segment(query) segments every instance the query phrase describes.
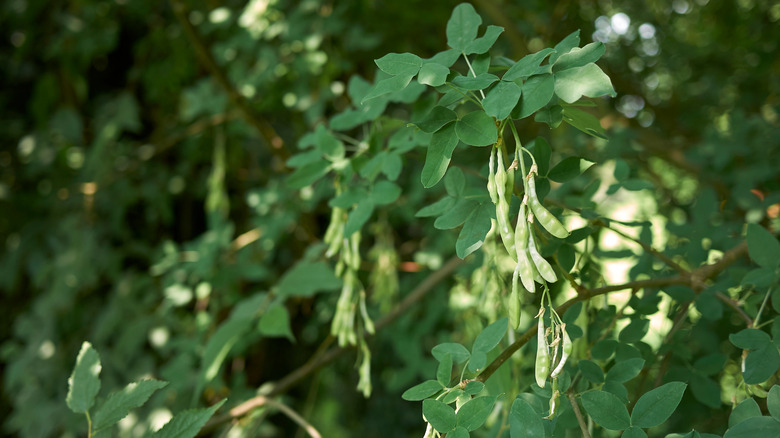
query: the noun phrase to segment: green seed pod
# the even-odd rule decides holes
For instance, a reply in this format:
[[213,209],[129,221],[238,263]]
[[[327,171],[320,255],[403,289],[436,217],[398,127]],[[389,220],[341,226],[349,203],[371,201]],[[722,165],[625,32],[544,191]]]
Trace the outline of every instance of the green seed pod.
[[559,327],[562,333],[562,337],[561,358],[558,362],[555,368],[551,374],[551,377],[555,378],[561,373],[566,362],[573,349],[573,345],[571,340],[566,330],[566,324],[564,323]]
[[517,274],[519,275],[524,287],[531,293],[535,293],[534,271],[534,267],[527,250],[528,246],[528,238],[530,233],[526,213],[526,208],[525,204],[521,204],[518,215],[517,223],[514,235],[514,246],[518,263],[516,269]]
[[518,288],[518,278],[519,274],[516,268],[512,281],[512,288],[511,293],[509,298],[508,309],[508,313],[510,325],[512,328],[517,329],[519,328],[520,318],[521,313]]
[[492,202],[496,205],[498,201],[498,197],[496,189],[495,170],[495,162],[496,148],[492,146],[491,150],[491,154],[489,160],[489,171],[487,188]]
[[507,175],[503,157],[503,152],[500,147],[496,148],[496,186],[497,194],[499,198],[506,198],[506,189]]
[[503,243],[507,251],[512,258],[516,260],[515,237],[509,221],[509,204],[504,198],[499,197],[496,207],[496,217],[499,233]]
[[544,321],[543,323],[544,308],[542,308],[537,316],[538,320],[537,337],[537,352],[535,366],[535,379],[538,386],[544,389],[549,371],[550,363],[549,352],[545,332]]
[[529,233],[528,244],[528,251],[534,264],[542,278],[548,282],[553,283],[557,281],[557,276],[548,261],[541,256],[537,249],[533,233]]
[[528,179],[529,194],[528,192],[528,202],[531,210],[536,217],[538,223],[554,236],[560,238],[568,237],[570,233],[557,218],[544,207],[538,199],[536,194],[535,181],[532,173]]

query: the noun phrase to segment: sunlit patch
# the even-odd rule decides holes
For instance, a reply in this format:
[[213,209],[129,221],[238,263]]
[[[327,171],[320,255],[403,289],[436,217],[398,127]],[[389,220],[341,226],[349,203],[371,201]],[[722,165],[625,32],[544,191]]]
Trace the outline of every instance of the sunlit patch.
[[160,348],[164,347],[167,343],[170,337],[169,329],[163,326],[159,326],[161,327],[156,327],[151,330],[148,335],[148,339],[151,345],[156,348]]
[[47,339],[48,340],[43,341],[40,346],[38,350],[38,355],[40,359],[45,360],[50,359],[54,355],[56,351],[56,347],[52,341]]
[[153,432],[157,432],[159,430],[167,423],[171,420],[173,416],[170,410],[163,408],[159,408],[152,411],[149,415],[148,419],[149,427]]
[[212,23],[217,24],[222,23],[226,21],[230,18],[231,14],[231,10],[225,7],[220,7],[211,11],[209,15],[209,19]]
[[612,29],[616,34],[621,35],[625,35],[628,31],[631,22],[630,17],[626,14],[621,12],[612,16],[610,20],[610,24]]

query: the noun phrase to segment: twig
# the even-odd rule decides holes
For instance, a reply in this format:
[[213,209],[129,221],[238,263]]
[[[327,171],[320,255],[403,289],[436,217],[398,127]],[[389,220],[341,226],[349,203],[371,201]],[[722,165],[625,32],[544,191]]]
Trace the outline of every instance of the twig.
[[724,294],[720,292],[716,292],[715,297],[736,311],[739,316],[744,320],[746,324],[746,328],[750,328],[754,326],[753,321],[747,313],[740,307],[738,303],[729,297]]
[[305,419],[292,409],[286,405],[272,398],[261,396],[257,396],[250,400],[253,403],[246,403],[234,408],[229,411],[232,417],[236,418],[244,415],[252,410],[265,405],[275,408],[287,416],[301,427],[309,435],[313,438],[321,438],[321,434],[309,423]]
[[570,388],[566,393],[576,417],[580,428],[584,438],[591,438],[588,429],[587,425],[584,420],[584,418],[580,410],[577,402],[575,398],[573,393]]

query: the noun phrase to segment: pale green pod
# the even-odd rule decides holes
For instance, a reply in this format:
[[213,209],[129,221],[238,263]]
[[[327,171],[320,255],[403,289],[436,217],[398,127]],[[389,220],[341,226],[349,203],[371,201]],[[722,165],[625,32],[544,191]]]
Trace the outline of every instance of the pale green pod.
[[570,233],[558,219],[541,204],[536,194],[535,181],[532,173],[528,180],[529,193],[528,194],[528,203],[531,210],[535,216],[537,222],[551,234],[556,237],[562,238],[568,237]]
[[489,171],[487,187],[491,200],[494,204],[498,204],[498,197],[496,189],[495,170],[495,156],[496,154],[495,147],[491,147],[491,154],[489,160]]
[[516,260],[515,239],[514,233],[509,222],[509,204],[505,199],[499,198],[496,208],[496,218],[499,234],[507,251],[512,258]]
[[561,358],[558,362],[555,368],[551,374],[551,377],[555,378],[561,373],[566,362],[573,349],[573,345],[571,340],[566,330],[566,325],[565,323],[560,326],[560,330],[562,331],[563,335],[561,350]]
[[535,366],[535,379],[538,386],[544,389],[549,372],[550,362],[548,347],[545,334],[545,329],[543,319],[544,310],[543,307],[537,316],[538,320],[537,337],[537,352]]
[[[503,157],[503,152],[500,147],[496,148],[496,188],[499,199],[506,199],[506,189],[507,175]],[[511,197],[511,191],[510,194]]]
[[519,328],[520,318],[521,313],[520,310],[520,305],[518,287],[518,278],[519,274],[516,269],[513,276],[512,283],[512,288],[511,293],[509,298],[508,309],[508,313],[510,325],[512,328],[517,329]]
[[520,279],[525,289],[531,293],[535,293],[534,266],[527,252],[521,252],[517,253],[518,259],[517,269],[519,272]]
[[537,249],[533,233],[529,233],[528,244],[528,251],[533,262],[539,273],[543,279],[550,283],[553,283],[557,281],[557,276],[548,261],[541,256]]

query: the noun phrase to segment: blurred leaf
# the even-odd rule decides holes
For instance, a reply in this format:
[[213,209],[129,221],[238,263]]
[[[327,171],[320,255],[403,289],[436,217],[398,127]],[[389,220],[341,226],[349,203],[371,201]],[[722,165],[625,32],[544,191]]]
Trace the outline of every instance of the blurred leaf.
[[69,388],[66,399],[68,407],[75,413],[86,413],[91,408],[100,389],[101,384],[99,376],[102,368],[99,355],[89,342],[83,342],[81,348],[77,357],[75,366],[68,380]]
[[746,238],[748,246],[748,250],[751,257],[758,265],[767,268],[776,268],[780,262],[780,243],[769,231],[757,224],[748,224]]
[[331,268],[324,262],[312,262],[302,261],[297,264],[286,272],[282,277],[277,285],[277,292],[279,297],[309,297],[318,292],[325,291],[334,291],[340,289],[342,285],[342,280],[335,276]]
[[220,407],[225,403],[225,398],[208,408],[188,410],[177,414],[157,432],[152,435],[157,438],[191,438],[195,436],[216,411]]

